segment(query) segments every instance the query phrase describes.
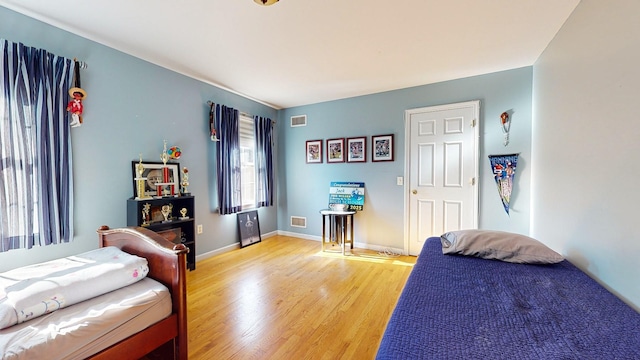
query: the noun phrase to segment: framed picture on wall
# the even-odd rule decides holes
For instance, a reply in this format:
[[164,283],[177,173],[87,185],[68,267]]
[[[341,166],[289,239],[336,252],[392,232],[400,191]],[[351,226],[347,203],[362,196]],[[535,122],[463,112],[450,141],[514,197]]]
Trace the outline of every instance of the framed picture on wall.
[[366,137],[353,137],[347,139],[346,150],[347,148],[347,162],[366,162]]
[[261,242],[260,226],[259,225],[258,212],[255,210],[252,211],[244,212],[237,214],[238,227],[240,236],[240,244],[241,248],[260,242]]
[[343,162],[345,161],[344,138],[338,138],[334,139],[327,139],[327,163]]
[[393,143],[394,139],[394,134],[390,134],[386,135],[382,135],[372,136],[372,162],[383,161],[393,161],[394,159]]
[[[169,179],[166,183],[163,180],[163,169],[165,166],[162,162],[144,162],[143,160],[142,165],[143,169],[142,176],[144,183],[144,197],[151,197],[172,196],[178,194],[180,190],[179,179],[179,163],[167,163],[166,166],[168,169]],[[136,169],[140,162],[134,160],[132,163],[132,175],[133,191],[134,197],[138,195],[136,190],[138,174]]]
[[306,163],[323,163],[322,156],[322,148],[323,140],[310,140],[306,142]]

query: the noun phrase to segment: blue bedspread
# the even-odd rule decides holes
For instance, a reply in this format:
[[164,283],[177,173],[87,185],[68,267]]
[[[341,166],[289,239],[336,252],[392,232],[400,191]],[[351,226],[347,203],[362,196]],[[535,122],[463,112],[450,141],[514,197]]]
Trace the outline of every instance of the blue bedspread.
[[386,329],[376,359],[625,359],[640,359],[640,314],[612,294],[566,260],[556,265],[525,265],[470,257],[443,255],[439,238],[429,238],[426,243],[411,273]]

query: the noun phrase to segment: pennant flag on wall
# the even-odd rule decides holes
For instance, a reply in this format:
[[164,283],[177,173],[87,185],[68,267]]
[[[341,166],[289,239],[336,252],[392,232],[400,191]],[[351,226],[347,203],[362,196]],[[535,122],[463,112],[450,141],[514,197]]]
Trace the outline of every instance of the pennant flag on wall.
[[518,157],[518,154],[511,154],[507,155],[489,155],[489,157],[492,169],[497,186],[498,192],[502,201],[503,206],[507,214],[509,215],[509,204],[513,186],[513,181],[515,174]]

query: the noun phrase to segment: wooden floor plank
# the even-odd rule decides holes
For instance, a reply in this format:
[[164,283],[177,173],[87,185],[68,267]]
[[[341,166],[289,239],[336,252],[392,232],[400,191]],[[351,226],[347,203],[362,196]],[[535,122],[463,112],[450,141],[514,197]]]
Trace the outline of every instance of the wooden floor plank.
[[198,262],[196,271],[189,272],[187,277],[189,349],[189,359],[373,359],[387,322],[416,258],[407,256],[388,257],[369,250],[355,249],[344,257],[338,249],[322,252],[320,242],[276,235],[246,248],[231,251]]

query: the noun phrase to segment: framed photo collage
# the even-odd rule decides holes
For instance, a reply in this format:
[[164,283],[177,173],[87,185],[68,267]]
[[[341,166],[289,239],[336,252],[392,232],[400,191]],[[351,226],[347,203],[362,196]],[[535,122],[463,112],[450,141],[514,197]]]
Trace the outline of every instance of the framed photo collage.
[[[357,137],[310,140],[306,141],[306,163],[310,164],[319,163],[323,163],[323,158],[328,163],[338,163],[347,162],[352,163],[363,162],[367,162],[367,139],[366,135]],[[388,134],[386,135],[377,135],[371,136],[370,142],[371,162],[394,161],[394,134]]]

